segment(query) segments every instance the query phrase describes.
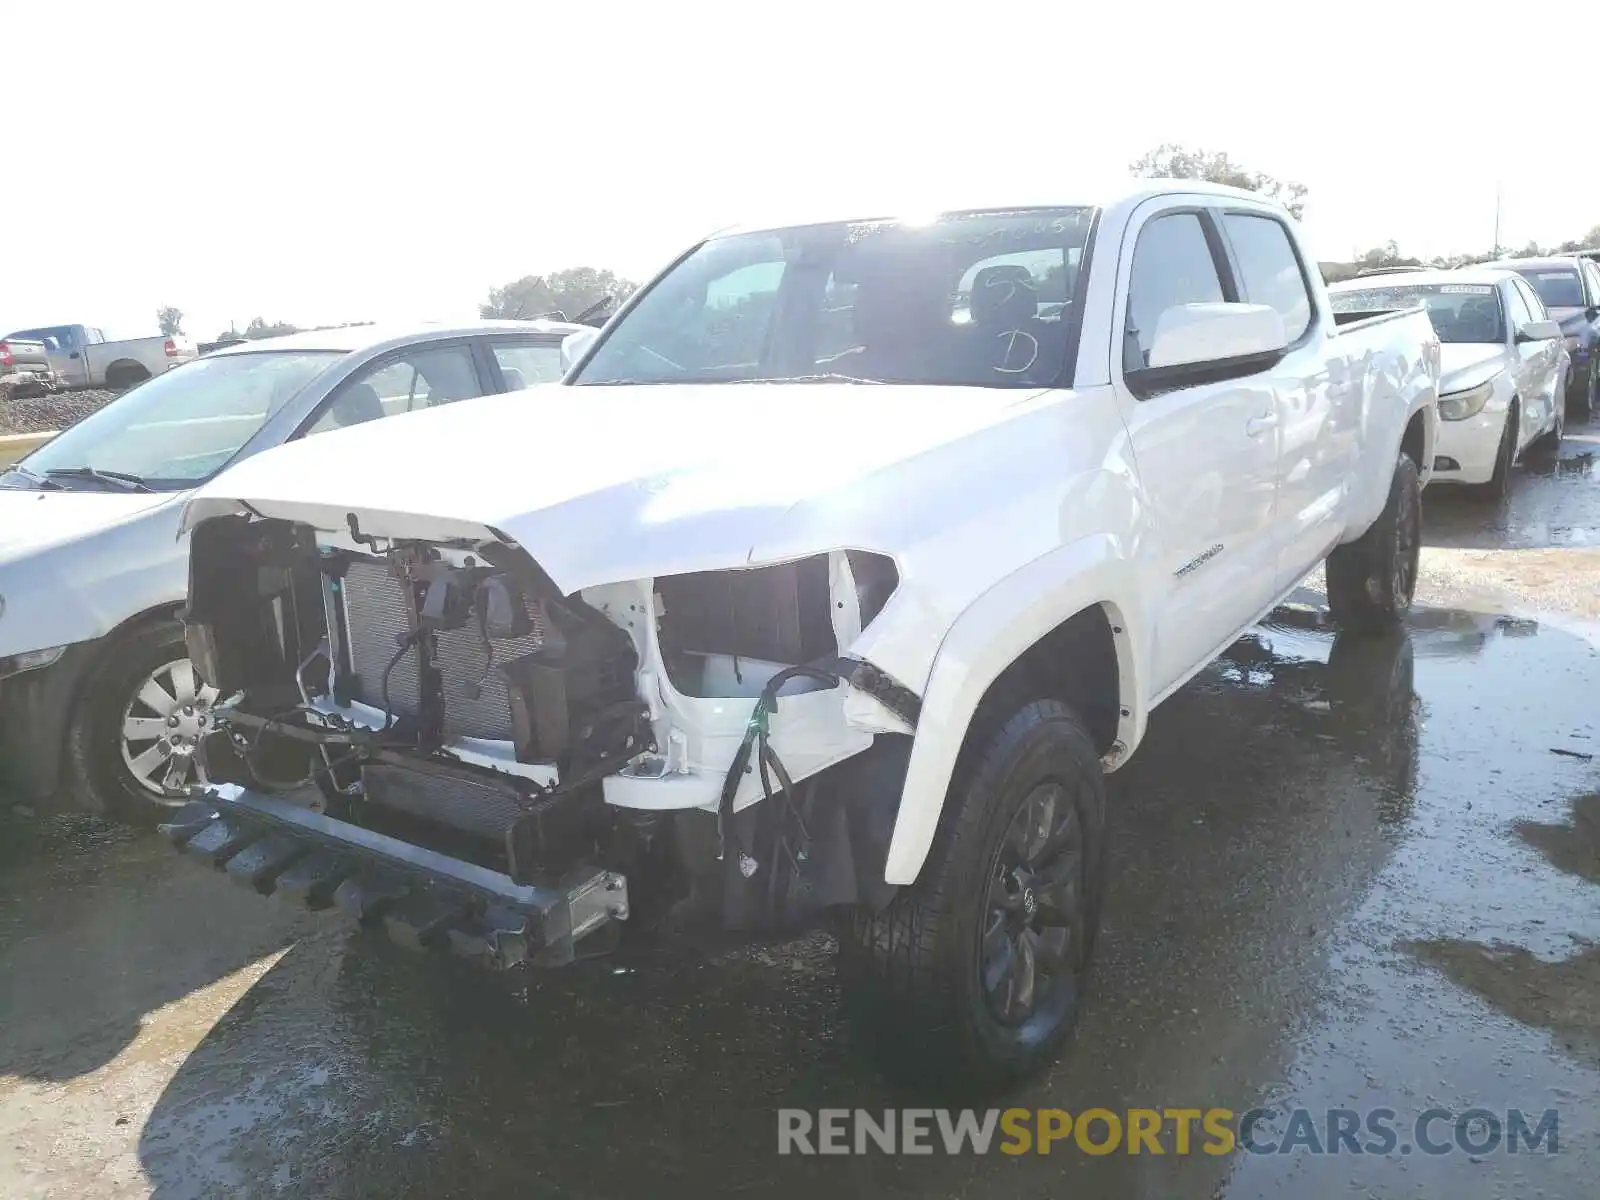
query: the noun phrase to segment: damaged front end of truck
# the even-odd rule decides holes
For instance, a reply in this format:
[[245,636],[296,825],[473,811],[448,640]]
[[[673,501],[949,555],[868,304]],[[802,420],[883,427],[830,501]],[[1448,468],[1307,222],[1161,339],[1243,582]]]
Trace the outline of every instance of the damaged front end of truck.
[[230,780],[195,793],[162,830],[183,851],[254,889],[312,908],[336,907],[410,945],[449,951],[488,966],[558,965],[638,939],[761,939],[819,926],[830,909],[889,902],[884,865],[919,711],[918,697],[849,651],[900,584],[892,558],[840,549],[778,564],[657,576],[562,592],[527,549],[492,528],[406,538],[403,523],[271,516],[237,504],[194,523],[186,641],[198,674],[231,701],[224,749],[210,775]]

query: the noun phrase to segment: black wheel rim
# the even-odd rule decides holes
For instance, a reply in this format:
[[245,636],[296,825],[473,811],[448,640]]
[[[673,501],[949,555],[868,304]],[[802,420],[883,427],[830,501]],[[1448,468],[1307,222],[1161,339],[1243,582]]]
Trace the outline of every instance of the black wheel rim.
[[988,1009],[999,1023],[1014,1030],[1025,1043],[1046,1038],[1075,1007],[1084,960],[1087,899],[1084,834],[1077,806],[1064,786],[1053,781],[1039,784],[1022,803],[1006,829],[991,866],[980,934],[979,981]]
[[1402,487],[1398,499],[1395,530],[1396,541],[1392,580],[1393,594],[1396,605],[1403,608],[1409,605],[1414,589],[1417,576],[1420,550],[1420,511],[1416,489]]

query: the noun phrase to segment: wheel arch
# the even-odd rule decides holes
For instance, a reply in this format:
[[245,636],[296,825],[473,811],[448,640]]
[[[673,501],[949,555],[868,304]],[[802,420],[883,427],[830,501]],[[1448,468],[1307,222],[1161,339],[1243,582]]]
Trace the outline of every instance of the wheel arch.
[[1420,409],[1410,419],[1402,435],[1400,452],[1411,458],[1425,478],[1431,473],[1433,457],[1434,430],[1428,419],[1428,409]]
[[67,717],[68,726],[76,719],[77,712],[85,694],[106,662],[108,656],[130,638],[153,630],[165,622],[179,620],[183,604],[170,602],[153,606],[129,616],[97,639],[93,652],[72,692]]
[[135,383],[151,378],[151,372],[145,364],[134,359],[120,358],[107,365],[104,372],[104,377],[108,385],[114,377],[126,378]]
[[885,864],[885,881],[894,885],[914,883],[928,854],[963,752],[997,711],[1036,699],[1059,698],[1079,708],[1109,768],[1124,760],[1142,732],[1145,716],[1142,694],[1144,647],[1133,631],[1143,628],[1143,613],[1134,606],[1135,572],[1115,537],[1099,535],[1071,544],[1029,564],[980,596],[953,624],[940,646],[926,688]]

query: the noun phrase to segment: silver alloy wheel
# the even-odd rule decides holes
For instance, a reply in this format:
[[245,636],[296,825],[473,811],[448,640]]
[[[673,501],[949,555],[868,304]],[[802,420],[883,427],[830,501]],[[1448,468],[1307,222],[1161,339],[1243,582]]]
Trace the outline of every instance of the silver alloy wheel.
[[207,784],[205,742],[218,729],[217,701],[219,694],[216,688],[198,684],[191,661],[180,657],[153,670],[123,711],[118,742],[123,762],[140,787],[157,796],[167,798],[193,784]]

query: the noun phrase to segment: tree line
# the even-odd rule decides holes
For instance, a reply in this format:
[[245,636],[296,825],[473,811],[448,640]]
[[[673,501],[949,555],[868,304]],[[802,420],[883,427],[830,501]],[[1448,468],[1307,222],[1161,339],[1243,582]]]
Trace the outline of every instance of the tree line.
[[[479,305],[480,317],[520,320],[544,318],[571,320],[587,314],[593,316],[612,310],[639,288],[637,283],[621,278],[608,269],[579,267],[543,275],[527,275],[490,290],[487,301]],[[241,331],[232,325],[208,344],[213,346],[280,336],[305,331],[291,322],[255,316]],[[157,322],[164,337],[183,335],[184,312],[173,306],[161,306],[157,311]],[[316,326],[312,330],[373,324],[368,320]]]

